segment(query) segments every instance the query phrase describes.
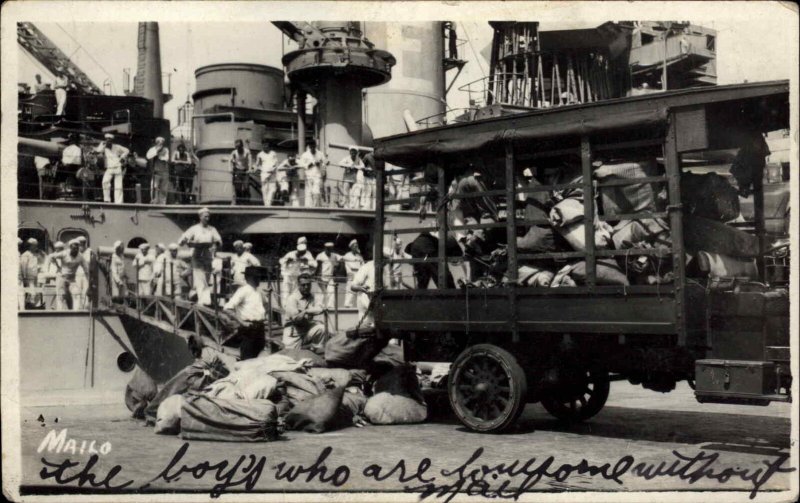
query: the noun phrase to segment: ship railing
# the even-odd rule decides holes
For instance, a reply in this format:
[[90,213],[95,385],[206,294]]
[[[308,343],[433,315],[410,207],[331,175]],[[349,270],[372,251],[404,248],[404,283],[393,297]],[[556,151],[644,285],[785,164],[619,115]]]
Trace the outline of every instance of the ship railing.
[[461,107],[459,108],[450,108],[446,111],[435,114],[416,120],[416,124],[425,128],[438,127],[444,126],[453,122],[457,122],[463,118],[468,118],[471,120],[472,115],[476,109],[473,107]]
[[[306,192],[307,179],[299,178],[290,181],[290,190],[286,197],[281,198],[279,190],[269,204],[265,204],[261,181],[257,172],[249,173],[249,196],[238,200],[238,204],[266,206],[303,207],[316,207],[338,209],[374,210],[376,198],[374,178],[369,178],[362,185],[340,177],[328,176],[324,182],[319,204],[313,204]],[[58,163],[54,163],[52,169],[38,174],[38,182],[18,181],[20,199],[62,200],[94,202],[103,202],[102,171],[89,168],[77,173],[64,172]],[[123,200],[127,203],[150,204],[198,204],[196,175],[186,176],[177,175],[174,171],[170,174],[170,181],[164,193],[164,203],[153,203],[155,192],[152,175],[148,173],[139,174],[128,170],[123,181]],[[416,211],[418,198],[413,181],[414,172],[406,176],[393,178],[387,183],[388,197],[392,199],[408,199],[406,203],[394,205],[392,209],[396,211]],[[232,185],[232,181],[203,181],[203,184],[215,184]],[[229,170],[214,170],[229,173]],[[231,204],[236,200],[232,196]]]

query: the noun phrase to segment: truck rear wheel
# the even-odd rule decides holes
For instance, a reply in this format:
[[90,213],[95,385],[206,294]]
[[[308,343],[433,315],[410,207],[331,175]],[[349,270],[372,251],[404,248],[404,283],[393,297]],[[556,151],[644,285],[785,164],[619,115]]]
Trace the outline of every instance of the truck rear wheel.
[[471,429],[480,432],[499,432],[512,426],[522,412],[526,403],[527,383],[525,373],[513,355],[504,349],[491,344],[478,344],[467,348],[458,356],[452,367],[448,387],[448,392],[452,408],[462,423]]
[[571,373],[546,396],[542,398],[541,403],[550,414],[563,421],[572,422],[587,420],[601,411],[605,404],[609,395],[610,385],[607,371],[586,370],[582,372]]

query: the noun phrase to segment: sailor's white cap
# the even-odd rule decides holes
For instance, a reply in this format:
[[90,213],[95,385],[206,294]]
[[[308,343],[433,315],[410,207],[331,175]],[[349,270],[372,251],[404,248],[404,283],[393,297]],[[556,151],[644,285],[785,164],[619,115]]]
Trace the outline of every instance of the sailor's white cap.
[[330,241],[326,242],[324,244],[325,247],[334,247],[334,243]]
[[77,236],[79,237],[75,238],[79,243],[85,243],[87,242],[87,238],[84,236]]
[[68,243],[69,246],[75,245],[78,246],[80,242],[79,241],[77,238],[72,238]]
[[156,246],[157,249],[165,250],[166,248],[166,246],[162,243],[157,243]]
[[113,247],[115,249],[121,247],[123,243],[122,242],[121,240],[118,240],[114,242]]
[[38,240],[32,237],[27,240],[27,242],[28,244],[33,245],[38,245]]
[[533,174],[530,168],[525,168],[523,171],[523,176],[526,177],[533,177]]
[[352,145],[350,146],[349,147],[349,151],[357,151],[359,150],[357,146],[353,145]]
[[307,244],[307,239],[305,236],[301,236],[300,238],[299,236],[297,243],[298,245],[303,244]]
[[355,244],[356,245],[358,245],[358,241],[355,239],[354,239],[349,242],[348,246],[351,247]]
[[175,243],[171,243],[168,245],[168,249],[171,250],[178,250],[178,245]]
[[198,215],[201,215],[205,213],[210,215],[211,212],[210,211],[207,207],[203,207],[198,210]]
[[114,139],[114,135],[110,133],[106,133],[105,135],[104,133],[104,138],[108,140],[112,140]]
[[65,244],[64,243],[60,241],[56,241],[54,244],[54,248],[56,249],[60,249],[64,248]]
[[233,246],[236,247],[242,246],[242,248],[244,244],[242,240],[237,240],[233,242]]
[[164,138],[159,136],[155,138],[155,142],[159,142],[162,143],[166,140]]
[[140,250],[149,249],[150,246],[149,243],[145,242],[146,243],[141,243],[138,247]]
[[253,248],[253,244],[249,242],[245,242],[243,246],[245,250],[250,250]]

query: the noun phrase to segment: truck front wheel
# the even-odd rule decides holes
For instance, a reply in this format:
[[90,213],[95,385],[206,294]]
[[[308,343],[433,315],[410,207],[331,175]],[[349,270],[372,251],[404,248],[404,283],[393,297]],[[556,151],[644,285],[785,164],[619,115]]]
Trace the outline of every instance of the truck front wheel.
[[527,384],[525,373],[513,355],[504,349],[491,344],[478,344],[467,348],[458,356],[452,367],[448,387],[449,396],[452,407],[461,422],[471,429],[480,432],[500,432],[512,426],[522,412],[526,403]]

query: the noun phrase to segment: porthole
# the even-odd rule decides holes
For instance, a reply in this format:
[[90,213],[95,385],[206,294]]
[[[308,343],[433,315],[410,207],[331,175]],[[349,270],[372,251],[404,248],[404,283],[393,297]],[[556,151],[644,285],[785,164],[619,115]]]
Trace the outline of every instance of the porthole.
[[137,359],[132,353],[126,351],[119,354],[117,358],[117,365],[119,369],[123,372],[131,372],[136,367]]

